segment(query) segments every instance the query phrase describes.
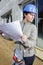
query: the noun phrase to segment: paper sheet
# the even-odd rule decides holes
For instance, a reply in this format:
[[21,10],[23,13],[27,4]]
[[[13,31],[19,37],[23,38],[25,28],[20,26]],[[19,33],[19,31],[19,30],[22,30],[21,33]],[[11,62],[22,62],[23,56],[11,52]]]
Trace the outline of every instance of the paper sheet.
[[9,23],[7,23],[0,25],[0,30],[2,30],[5,35],[6,33],[6,37],[7,36],[10,38],[17,40],[17,38],[20,38],[23,34],[20,23],[19,19],[18,21],[14,21]]

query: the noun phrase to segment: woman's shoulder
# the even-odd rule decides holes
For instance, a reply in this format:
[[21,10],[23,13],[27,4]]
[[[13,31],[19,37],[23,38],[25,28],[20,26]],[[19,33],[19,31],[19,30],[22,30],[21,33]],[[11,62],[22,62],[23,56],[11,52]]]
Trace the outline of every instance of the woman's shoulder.
[[37,30],[37,26],[35,24],[31,23],[31,25],[32,29],[33,29]]
[[32,23],[31,22],[31,26],[36,27],[36,25]]

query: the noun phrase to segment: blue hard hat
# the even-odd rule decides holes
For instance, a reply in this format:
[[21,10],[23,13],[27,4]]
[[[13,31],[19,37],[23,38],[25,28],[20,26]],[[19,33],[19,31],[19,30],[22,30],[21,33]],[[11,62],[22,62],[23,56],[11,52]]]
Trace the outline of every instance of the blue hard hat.
[[36,14],[37,13],[36,8],[36,6],[32,4],[28,4],[23,8],[23,12],[32,12]]

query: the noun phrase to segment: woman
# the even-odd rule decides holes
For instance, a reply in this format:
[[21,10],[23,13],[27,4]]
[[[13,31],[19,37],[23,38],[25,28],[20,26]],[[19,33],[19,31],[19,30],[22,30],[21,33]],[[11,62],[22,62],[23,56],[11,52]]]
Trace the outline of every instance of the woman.
[[[35,25],[30,22],[34,22],[33,21],[35,18],[36,12],[37,14],[36,10],[36,6],[32,4],[27,4],[23,9],[23,20],[21,24],[23,32],[23,36],[21,38],[23,46],[22,44],[20,48],[22,48],[20,49],[24,51],[24,60],[26,65],[32,65],[35,58],[35,49],[37,36],[37,29]],[[19,48],[19,45],[17,44],[15,44],[15,48]],[[18,44],[19,39],[17,42]],[[21,41],[20,40],[20,42],[21,42]],[[25,46],[25,47],[24,48],[24,46]]]
[[[25,64],[28,65],[32,65],[35,58],[35,49],[37,36],[37,29],[35,25],[30,22],[34,22],[33,21],[35,18],[35,16],[37,12],[36,11],[36,6],[32,4],[29,4],[25,6],[23,10],[23,14],[24,18],[22,22],[25,23],[23,29],[24,36],[23,34],[22,38],[22,41],[26,43],[23,44],[29,48],[24,49],[24,56]],[[22,25],[23,25],[23,24],[22,23]]]

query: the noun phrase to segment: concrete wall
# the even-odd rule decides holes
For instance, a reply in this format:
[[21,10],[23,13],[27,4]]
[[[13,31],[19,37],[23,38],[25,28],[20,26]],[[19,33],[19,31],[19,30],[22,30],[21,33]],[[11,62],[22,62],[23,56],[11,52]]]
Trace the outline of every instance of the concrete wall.
[[18,3],[23,1],[24,0],[19,1],[21,0],[2,0],[0,3],[0,17],[6,13],[10,10],[12,10],[12,17],[13,21],[16,20],[22,20],[22,8],[21,7],[23,6],[19,6]]

